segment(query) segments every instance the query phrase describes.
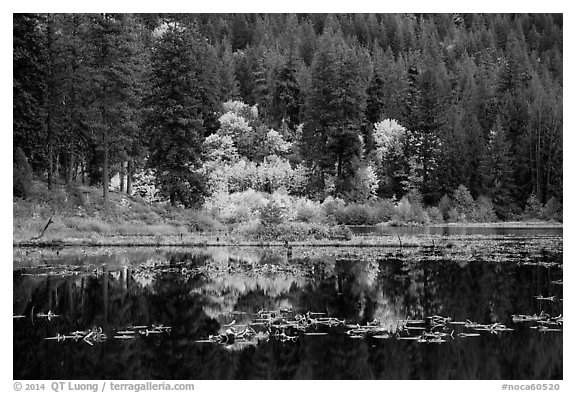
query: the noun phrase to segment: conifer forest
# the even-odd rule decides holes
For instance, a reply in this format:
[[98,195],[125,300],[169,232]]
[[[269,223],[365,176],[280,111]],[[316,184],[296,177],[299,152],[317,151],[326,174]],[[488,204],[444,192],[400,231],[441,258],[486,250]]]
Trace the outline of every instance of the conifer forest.
[[[320,202],[328,196],[360,204],[372,198],[418,199],[426,206],[437,206],[459,189],[467,196],[487,202],[500,219],[515,217],[529,205],[552,203],[556,209],[562,200],[562,15],[528,14],[40,14],[14,14],[14,69],[13,132],[15,196],[26,196],[26,176],[40,177],[50,186],[56,182],[100,185],[106,200],[112,175],[121,174],[123,191],[133,193],[136,174],[148,173],[144,180],[158,189],[157,198],[187,207],[199,207],[217,193],[253,190],[271,193],[279,189]],[[223,173],[236,178],[223,180]]]

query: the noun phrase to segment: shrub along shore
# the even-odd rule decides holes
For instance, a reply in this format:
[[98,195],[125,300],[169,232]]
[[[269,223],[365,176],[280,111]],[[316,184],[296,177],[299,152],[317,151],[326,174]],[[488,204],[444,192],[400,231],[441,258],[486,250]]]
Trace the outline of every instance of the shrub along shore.
[[108,203],[104,205],[100,188],[81,186],[56,186],[50,191],[43,182],[36,182],[28,199],[15,198],[13,202],[13,245],[18,246],[214,246],[285,246],[286,242],[292,245],[322,246],[331,245],[382,246],[405,247],[423,245],[419,239],[401,239],[396,236],[354,236],[350,226],[373,226],[382,231],[394,226],[471,226],[494,227],[561,227],[562,209],[558,202],[552,201],[543,206],[529,201],[523,212],[517,215],[515,220],[499,221],[488,199],[474,200],[464,187],[459,188],[452,196],[443,198],[439,206],[424,207],[416,195],[409,195],[398,201],[380,199],[361,204],[345,204],[341,199],[329,197],[321,202],[277,192],[270,194],[250,190],[225,196],[217,203],[200,210],[194,210],[162,204],[149,203],[138,197],[112,192]]

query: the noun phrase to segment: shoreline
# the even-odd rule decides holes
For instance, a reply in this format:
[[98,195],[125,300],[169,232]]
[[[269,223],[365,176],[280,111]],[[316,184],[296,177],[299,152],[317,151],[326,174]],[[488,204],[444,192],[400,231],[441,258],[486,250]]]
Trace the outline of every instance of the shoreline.
[[503,222],[481,223],[454,223],[436,224],[428,225],[431,227],[454,227],[489,228],[563,228],[563,223],[559,222],[537,221],[507,221]]
[[[68,237],[55,239],[23,240],[13,241],[13,248],[49,248],[72,247],[287,247],[284,241],[269,241],[251,240],[242,236],[232,236],[219,232],[209,232],[204,234],[172,235],[124,235]],[[289,246],[294,247],[371,247],[394,248],[427,246],[432,247],[445,247],[452,240],[456,240],[463,235],[451,235],[450,239],[440,234],[414,234],[400,235],[392,233],[383,235],[381,229],[380,233],[360,235],[354,234],[351,240],[339,239],[311,239],[289,242]],[[423,226],[381,226],[382,229],[413,228],[480,228],[545,229],[562,229],[564,224],[555,222],[500,222],[495,223],[460,223],[434,224]],[[500,235],[493,234],[489,235],[466,235],[473,238],[480,236],[487,238]],[[377,228],[377,226],[347,226],[351,228]],[[433,239],[440,240],[437,245]]]
[[563,223],[554,221],[503,221],[501,222],[476,222],[434,223],[426,224],[389,225],[386,222],[373,225],[346,225],[350,228],[375,228],[379,227],[384,228],[461,228],[538,228],[563,228]]

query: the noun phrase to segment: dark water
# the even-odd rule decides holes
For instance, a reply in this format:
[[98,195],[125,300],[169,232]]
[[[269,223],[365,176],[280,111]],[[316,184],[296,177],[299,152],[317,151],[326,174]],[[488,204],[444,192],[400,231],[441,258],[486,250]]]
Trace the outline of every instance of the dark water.
[[[456,243],[450,251],[425,248],[407,250],[349,249],[294,249],[290,260],[283,249],[151,249],[63,250],[59,252],[15,250],[13,312],[24,317],[14,319],[14,379],[461,379],[562,379],[563,332],[533,330],[537,323],[512,323],[511,314],[537,314],[545,312],[554,317],[562,313],[562,238],[530,237],[513,242],[476,240]],[[235,321],[235,326],[254,322],[259,310],[288,310],[288,317],[314,310],[359,325],[378,319],[387,332],[384,338],[351,338],[344,328],[320,329],[328,335],[301,335],[287,343],[272,336],[267,338],[257,325],[253,325],[261,338],[246,346],[195,342],[226,331],[224,325]],[[476,337],[459,337],[458,333],[472,331],[461,325],[448,325],[440,330],[447,333],[444,343],[428,343],[399,339],[409,334],[397,320],[426,318],[435,315],[484,324],[501,323],[515,330],[496,333],[482,332]],[[51,337],[97,326],[108,336],[101,342],[44,340]],[[136,334],[134,339],[114,339],[114,334],[136,324],[150,328],[161,324],[172,331],[155,334]],[[61,316],[48,319],[36,314],[50,311]],[[554,300],[537,300],[538,296],[555,296]]]

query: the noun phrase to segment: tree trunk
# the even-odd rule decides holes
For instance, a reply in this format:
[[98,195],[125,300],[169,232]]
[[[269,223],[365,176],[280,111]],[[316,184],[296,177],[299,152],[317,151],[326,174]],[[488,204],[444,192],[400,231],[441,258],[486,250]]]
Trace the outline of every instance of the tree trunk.
[[60,170],[60,155],[58,154],[56,154],[54,164],[55,162],[55,167],[53,173],[54,174],[57,176],[59,176]]
[[103,131],[102,140],[104,152],[102,177],[103,193],[103,203],[106,204],[109,198],[109,155],[108,136],[109,128],[111,127],[108,123],[108,117],[106,112],[107,90],[107,86],[104,82],[102,93],[101,115],[102,117]]
[[317,170],[319,171],[318,182],[319,193],[321,194],[324,199],[325,195],[324,194],[326,188],[326,184],[325,173],[323,169],[319,168],[318,169],[319,165],[317,165]]
[[54,56],[52,47],[53,43],[53,20],[51,15],[47,13],[47,37],[48,39],[47,48],[49,55],[47,75],[47,108],[46,127],[47,135],[48,161],[48,173],[47,178],[48,184],[48,188],[52,190],[53,182],[53,176],[54,170],[53,163],[54,159],[53,134],[53,128],[52,124],[53,120],[53,106],[54,94],[53,71],[52,66],[54,62]]
[[422,165],[422,185],[420,191],[425,195],[429,194],[431,188],[430,185],[429,173],[429,168],[428,164],[430,159],[428,158],[432,156],[431,149],[431,142],[428,134],[423,135],[423,140]]
[[82,184],[85,185],[86,183],[86,167],[85,160],[82,160],[81,162],[82,180]]
[[78,160],[75,160],[75,162],[73,170],[73,180],[76,181],[77,181],[79,173],[80,168],[80,164]]
[[125,167],[125,163],[123,160],[120,165],[121,165],[120,170],[119,177],[120,175],[120,192],[122,193],[124,192],[125,184],[125,178],[126,172]]
[[558,131],[558,124],[556,118],[556,113],[557,108],[555,106],[553,114],[553,119],[552,121],[553,125],[549,131],[548,152],[548,156],[546,172],[546,187],[542,202],[546,203],[550,197],[551,181],[552,172],[554,163],[553,150],[556,150],[556,146],[555,143],[558,143],[559,139],[557,136]]
[[541,201],[543,197],[542,187],[541,185],[542,171],[541,164],[542,166],[541,155],[541,119],[542,115],[541,98],[540,100],[540,104],[538,109],[539,113],[538,125],[536,130],[537,134],[536,147],[536,194],[539,201]]
[[102,172],[103,195],[104,203],[107,203],[109,198],[108,194],[109,192],[109,167],[108,169],[109,163],[109,151],[107,134],[108,134],[107,130],[106,130],[103,137],[104,151],[103,174]]
[[105,264],[102,271],[102,288],[103,310],[103,328],[106,329],[108,320],[107,318],[108,314],[110,298],[109,295],[109,277],[108,268]]
[[48,174],[47,178],[48,182],[48,188],[52,190],[53,184],[53,175],[54,171],[53,164],[54,159],[53,156],[53,146],[52,142],[50,120],[48,120]]
[[337,173],[337,183],[335,189],[335,191],[336,197],[341,191],[343,181],[342,176],[342,154],[338,153]]
[[66,176],[66,184],[70,184],[73,180],[74,176],[73,175],[75,163],[75,156],[73,152],[69,152],[68,162],[68,166]]
[[127,167],[126,192],[128,195],[132,195],[132,160],[129,159],[127,163]]

